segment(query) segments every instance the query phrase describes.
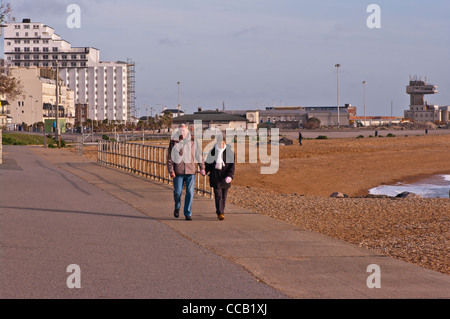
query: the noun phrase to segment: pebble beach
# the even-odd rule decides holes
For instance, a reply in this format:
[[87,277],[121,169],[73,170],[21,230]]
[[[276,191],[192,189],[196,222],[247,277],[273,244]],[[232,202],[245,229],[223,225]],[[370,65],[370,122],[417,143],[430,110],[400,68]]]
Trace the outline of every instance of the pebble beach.
[[336,198],[316,196],[304,196],[296,194],[286,194],[268,193],[261,189],[236,186],[230,190],[228,202],[233,204],[286,222],[307,230],[317,232],[367,248],[375,252],[416,264],[422,267],[448,274],[450,275],[450,199],[441,198],[437,199],[407,198],[398,199],[390,198]]
[[[450,275],[450,198],[370,198],[369,189],[377,186],[394,184],[398,182],[415,182],[427,177],[450,173],[450,134],[430,136],[406,136],[387,138],[339,138],[320,141],[311,139],[303,142],[303,146],[299,146],[296,140],[292,146],[280,146],[280,168],[276,175],[260,175],[258,165],[237,164],[235,180],[229,196],[229,203],[293,224],[303,229],[317,232],[367,248],[375,252],[403,260],[423,267]],[[329,196],[336,191],[346,194],[348,198],[333,198]]]

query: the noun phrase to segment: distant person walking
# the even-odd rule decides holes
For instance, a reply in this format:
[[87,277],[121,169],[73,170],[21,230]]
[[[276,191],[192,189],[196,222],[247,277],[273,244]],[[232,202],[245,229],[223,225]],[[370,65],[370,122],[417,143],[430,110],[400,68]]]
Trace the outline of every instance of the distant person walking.
[[235,167],[235,162],[234,153],[232,150],[230,145],[227,145],[223,139],[215,139],[218,141],[208,154],[205,166],[207,175],[209,172],[210,185],[214,190],[216,213],[219,220],[225,220],[225,210],[227,195],[234,177]]
[[196,167],[198,165],[200,169],[200,173],[205,177],[205,166],[202,155],[202,150],[198,143],[190,132],[188,126],[185,124],[181,124],[176,132],[172,136],[169,146],[167,161],[167,167],[170,175],[173,179],[175,207],[174,212],[174,217],[179,218],[181,206],[181,197],[184,186],[186,186],[186,191],[184,207],[185,220],[192,221],[192,206],[194,194]]
[[302,141],[303,137],[301,132],[299,132],[299,138],[298,136],[299,143],[302,147]]

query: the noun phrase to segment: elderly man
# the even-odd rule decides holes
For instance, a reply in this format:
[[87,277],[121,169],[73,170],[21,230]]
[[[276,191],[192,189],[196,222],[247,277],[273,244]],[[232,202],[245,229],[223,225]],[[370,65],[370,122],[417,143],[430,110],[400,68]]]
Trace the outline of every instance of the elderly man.
[[175,208],[174,213],[175,218],[179,217],[181,206],[181,196],[185,184],[186,188],[184,210],[185,220],[192,221],[192,206],[194,193],[196,168],[198,164],[201,173],[204,177],[205,173],[205,166],[202,154],[202,149],[194,138],[186,124],[181,124],[176,132],[172,136],[169,147],[167,161],[167,167],[170,175],[173,179]]

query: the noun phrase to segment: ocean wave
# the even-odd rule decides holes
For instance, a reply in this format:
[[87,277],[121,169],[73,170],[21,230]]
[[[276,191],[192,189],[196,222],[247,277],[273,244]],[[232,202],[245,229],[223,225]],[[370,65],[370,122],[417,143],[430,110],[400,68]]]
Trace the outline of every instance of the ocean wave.
[[439,178],[433,178],[425,180],[420,182],[409,184],[397,183],[393,185],[383,185],[373,188],[369,190],[369,194],[376,195],[386,195],[392,197],[394,197],[403,192],[409,192],[414,193],[421,196],[425,198],[448,198],[450,189],[450,175],[440,175]]

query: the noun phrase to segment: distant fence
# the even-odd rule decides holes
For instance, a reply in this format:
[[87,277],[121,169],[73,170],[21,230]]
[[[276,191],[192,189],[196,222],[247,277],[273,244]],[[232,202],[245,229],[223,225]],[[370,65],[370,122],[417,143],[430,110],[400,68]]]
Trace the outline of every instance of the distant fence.
[[[100,140],[98,143],[97,162],[103,165],[121,169],[126,171],[135,173],[138,175],[150,178],[163,183],[172,184],[173,182],[168,172],[166,163],[168,148],[160,146],[142,145],[142,144]],[[196,172],[196,184],[195,191],[202,196],[208,196],[213,199],[213,191],[209,184],[209,178]]]

